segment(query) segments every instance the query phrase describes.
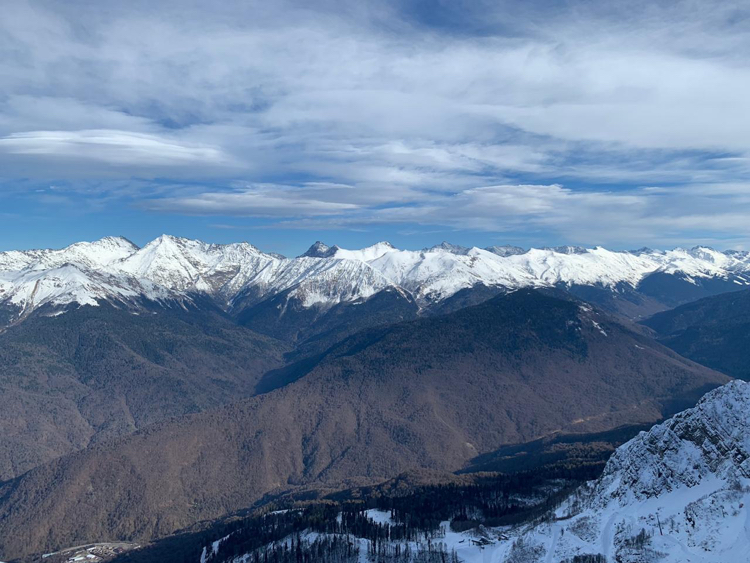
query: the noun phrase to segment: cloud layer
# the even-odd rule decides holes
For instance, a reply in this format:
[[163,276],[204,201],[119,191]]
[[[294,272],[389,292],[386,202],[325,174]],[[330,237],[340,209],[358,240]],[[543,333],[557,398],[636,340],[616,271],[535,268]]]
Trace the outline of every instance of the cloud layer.
[[105,3],[8,0],[0,23],[0,166],[5,192],[33,191],[53,183],[74,199],[84,192],[114,205],[155,213],[262,218],[284,227],[396,225],[438,225],[450,229],[522,233],[525,229],[551,239],[628,246],[650,236],[650,244],[711,239],[744,246],[750,237],[740,217],[749,213],[750,141],[750,36],[745,2],[645,2],[636,4],[569,2],[559,6],[546,2],[331,2],[151,2]]

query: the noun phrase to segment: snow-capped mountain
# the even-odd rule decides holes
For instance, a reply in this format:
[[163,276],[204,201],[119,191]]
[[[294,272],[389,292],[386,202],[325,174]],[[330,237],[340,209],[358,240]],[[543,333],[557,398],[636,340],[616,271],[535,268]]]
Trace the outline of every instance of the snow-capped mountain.
[[115,274],[124,273],[140,279],[146,279],[173,292],[199,292],[229,299],[249,283],[260,284],[269,279],[282,261],[271,255],[263,253],[249,243],[241,243],[222,245],[210,244],[199,241],[163,235],[114,264],[111,269]]
[[0,253],[0,304],[12,307],[20,317],[45,305],[64,306],[73,303],[81,305],[95,305],[104,300],[121,303],[133,303],[142,296],[146,295],[155,300],[170,298],[169,292],[145,278],[137,278],[119,270],[118,264],[138,251],[138,247],[126,239],[119,237],[107,237],[98,241],[77,243],[60,250],[9,251]]
[[399,250],[385,241],[356,251],[316,242],[304,255],[291,259],[263,252],[247,243],[221,245],[163,235],[141,248],[121,237],[108,237],[98,241],[77,243],[60,250],[9,251],[0,253],[0,303],[13,308],[20,316],[44,306],[93,305],[104,301],[133,305],[144,299],[155,301],[184,301],[200,294],[211,298],[229,312],[284,292],[287,297],[296,299],[305,307],[324,307],[343,302],[359,302],[387,288],[396,288],[410,294],[424,307],[480,284],[500,290],[512,290],[523,287],[592,287],[619,293],[638,290],[641,284],[659,274],[698,288],[704,281],[721,285],[714,293],[750,286],[750,254],[738,252],[721,252],[702,247],[664,251],[646,250],[619,252],[600,248],[563,247],[525,250],[515,247],[467,248],[445,243],[419,251]]

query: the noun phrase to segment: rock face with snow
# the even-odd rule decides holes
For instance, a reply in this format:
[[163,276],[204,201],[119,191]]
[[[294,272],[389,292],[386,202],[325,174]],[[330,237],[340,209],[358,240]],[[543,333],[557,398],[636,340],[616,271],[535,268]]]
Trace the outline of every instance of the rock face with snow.
[[19,319],[43,307],[55,309],[73,305],[94,305],[105,301],[121,306],[137,306],[142,300],[183,303],[198,296],[211,298],[219,307],[234,313],[280,294],[304,307],[328,308],[340,303],[358,303],[385,289],[395,288],[408,293],[424,308],[436,304],[464,290],[479,286],[510,290],[526,287],[553,287],[588,288],[606,292],[609,307],[635,317],[639,312],[659,310],[669,300],[683,301],[750,286],[750,256],[745,253],[717,251],[699,246],[690,250],[615,252],[600,248],[563,247],[525,250],[515,247],[467,248],[445,243],[420,251],[398,250],[385,241],[360,250],[349,250],[317,242],[299,258],[290,259],[262,252],[248,243],[219,245],[163,235],[139,249],[125,238],[109,237],[90,243],[77,243],[61,250],[8,251],[0,253],[0,305],[12,310],[11,318]]
[[684,487],[695,487],[710,478],[725,480],[750,479],[750,383],[734,381],[709,393],[692,409],[687,410],[660,424],[620,447],[611,458],[597,486],[598,493],[605,498],[610,497],[624,504],[632,500],[641,501],[662,495]]
[[569,500],[557,511],[555,520],[522,531],[520,544],[538,546],[544,555],[539,561],[571,560],[575,556],[603,554],[607,561],[630,562],[747,562],[750,552],[750,382],[734,381],[707,393],[697,405],[652,428],[620,447],[609,460],[601,477],[586,490]]

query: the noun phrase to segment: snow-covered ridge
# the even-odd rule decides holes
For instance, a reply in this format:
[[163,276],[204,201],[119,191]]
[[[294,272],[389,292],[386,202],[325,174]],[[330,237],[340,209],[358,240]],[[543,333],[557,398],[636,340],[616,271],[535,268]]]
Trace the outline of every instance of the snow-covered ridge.
[[620,447],[610,459],[598,484],[598,494],[605,499],[614,499],[621,504],[649,499],[680,488],[698,486],[705,478],[733,479],[737,478],[750,479],[750,383],[737,380],[706,394],[697,405],[656,426]]
[[220,306],[231,310],[239,296],[252,294],[256,300],[286,292],[306,306],[325,306],[364,299],[390,286],[412,294],[419,303],[435,303],[477,283],[510,289],[564,285],[590,285],[616,289],[622,284],[634,287],[652,273],[680,274],[684,279],[719,278],[750,286],[750,254],[739,252],[720,252],[704,247],[658,251],[646,249],[630,252],[611,251],[603,248],[562,247],[524,250],[517,247],[468,248],[445,243],[419,251],[399,250],[385,241],[357,251],[316,242],[304,255],[291,259],[264,252],[247,243],[219,245],[164,235],[139,248],[122,237],[109,237],[93,242],[80,242],[60,250],[0,251],[0,302],[27,313],[43,305],[96,304],[104,300],[117,303],[133,303],[140,298],[184,300],[197,293],[212,297]]
[[[547,521],[516,532],[517,544],[538,555],[528,561],[555,561],[570,560],[577,555],[603,555],[607,561],[632,562],[686,562],[717,563],[747,561],[750,553],[750,382],[734,381],[706,394],[697,405],[639,435],[616,450],[608,462],[601,477],[581,493],[572,497]],[[497,561],[511,560],[513,548],[505,552]]]

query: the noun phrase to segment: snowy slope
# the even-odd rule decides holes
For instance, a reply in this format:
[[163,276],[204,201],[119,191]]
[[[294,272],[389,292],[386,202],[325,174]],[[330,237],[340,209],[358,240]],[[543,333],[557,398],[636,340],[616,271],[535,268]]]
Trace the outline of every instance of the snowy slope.
[[266,272],[275,270],[283,260],[263,253],[249,243],[241,243],[222,245],[210,244],[199,241],[163,235],[127,257],[112,265],[111,270],[117,273],[125,273],[140,279],[147,279],[171,291],[178,292],[194,291],[231,297],[250,282],[263,280]]
[[514,247],[466,248],[445,243],[420,251],[398,250],[385,241],[357,251],[315,243],[307,253],[292,259],[262,252],[248,243],[219,245],[164,235],[140,248],[121,237],[108,237],[98,241],[77,243],[60,250],[9,251],[0,253],[0,302],[27,313],[43,305],[94,305],[103,301],[135,303],[140,298],[185,300],[198,293],[212,298],[219,306],[229,310],[248,304],[239,297],[250,295],[256,301],[284,292],[305,306],[327,307],[337,303],[361,301],[390,286],[412,294],[423,307],[447,298],[462,290],[480,284],[513,290],[521,287],[592,286],[619,291],[623,285],[634,288],[652,273],[679,274],[684,280],[722,279],[741,286],[750,286],[750,254],[738,252],[720,252],[700,246],[689,250],[614,252],[599,247],[590,249],[575,247],[524,250]]
[[[535,561],[559,561],[585,554],[602,554],[610,561],[631,562],[714,563],[744,562],[750,560],[750,382],[734,381],[707,394],[695,408],[687,410],[641,434],[618,449],[608,462],[603,475],[586,490],[566,502],[555,514],[561,519],[519,531],[515,539],[528,548],[534,545],[541,555]],[[503,556],[512,556],[512,547]]]
[[108,237],[98,241],[77,243],[60,250],[13,251],[0,253],[0,302],[13,308],[22,316],[45,305],[65,306],[74,303],[81,305],[96,305],[103,300],[125,303],[130,303],[146,293],[153,299],[167,298],[169,293],[147,281],[114,273],[116,263],[134,253],[138,248],[122,237]]
[[[750,560],[750,382],[734,381],[707,394],[697,405],[652,428],[620,447],[612,456],[600,478],[569,498],[555,511],[533,523],[511,528],[480,528],[465,532],[452,532],[448,522],[441,523],[441,532],[408,542],[414,554],[429,544],[444,547],[447,554],[455,553],[464,563],[547,563],[572,562],[576,556],[602,556],[611,563],[743,563]],[[222,539],[203,550],[200,563],[246,563],[252,560],[249,554],[224,559],[216,555]],[[390,513],[371,509],[364,513],[373,522],[383,525],[393,524]],[[360,548],[360,561],[367,562],[367,540],[356,538]]]
[[89,268],[105,268],[115,262],[128,257],[138,250],[137,246],[126,239],[121,237],[106,237],[100,240],[92,242],[79,242],[59,250],[46,249],[42,250],[16,251],[0,252],[0,271],[17,271],[26,269],[41,270],[59,267],[67,263],[76,264]]

